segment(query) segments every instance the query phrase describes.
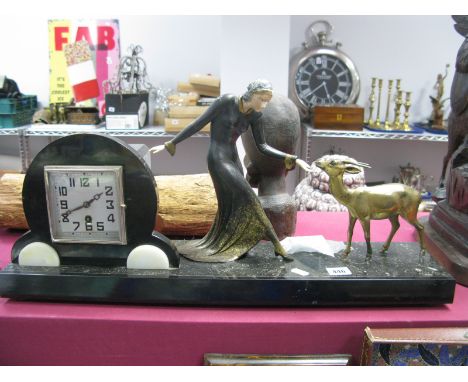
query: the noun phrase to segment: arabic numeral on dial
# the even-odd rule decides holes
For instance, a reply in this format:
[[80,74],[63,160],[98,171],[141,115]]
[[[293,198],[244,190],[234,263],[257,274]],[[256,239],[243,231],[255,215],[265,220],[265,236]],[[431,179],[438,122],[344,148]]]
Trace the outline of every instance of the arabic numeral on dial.
[[71,187],[75,187],[75,179],[70,177],[69,180],[69,186]]
[[67,200],[60,200],[60,208],[63,209],[67,210],[68,208],[68,204]]
[[80,186],[83,187],[87,187],[91,186],[89,184],[89,178],[87,177],[81,177],[80,180]]
[[106,208],[109,209],[114,209],[114,201],[112,200],[106,200],[106,204],[107,204]]
[[106,219],[110,222],[115,222],[115,219],[114,214],[109,214],[108,218]]
[[64,215],[66,216],[62,216],[63,220],[62,218],[62,222],[67,223],[69,222],[69,220],[68,216]]
[[104,231],[104,222],[98,222],[96,223],[97,231]]
[[93,229],[92,223],[91,222],[87,222],[86,221],[85,226],[86,231],[92,231]]
[[105,186],[105,195],[108,196],[113,196],[113,191],[112,186]]
[[59,192],[59,195],[62,196],[67,196],[67,188],[66,186],[62,186],[58,188]]
[[77,231],[80,226],[80,222],[74,221],[73,224],[75,225],[74,230],[75,231]]

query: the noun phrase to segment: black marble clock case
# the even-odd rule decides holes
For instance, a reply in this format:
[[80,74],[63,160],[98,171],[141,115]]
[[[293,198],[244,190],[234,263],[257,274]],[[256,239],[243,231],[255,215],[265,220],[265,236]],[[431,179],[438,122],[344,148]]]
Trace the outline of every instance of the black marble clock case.
[[[16,242],[12,250],[12,261],[16,264],[20,252],[27,244],[38,241],[47,243],[56,249],[60,257],[61,264],[66,265],[74,264],[89,265],[125,265],[127,257],[131,250],[140,245],[151,244],[161,248],[168,256],[170,266],[176,268],[179,264],[179,255],[170,240],[160,233],[153,231],[155,223],[157,210],[157,197],[155,181],[151,171],[137,152],[120,140],[104,135],[87,133],[70,135],[59,139],[51,143],[38,153],[29,167],[25,177],[22,194],[24,211],[30,230]],[[126,206],[125,217],[127,236],[127,245],[103,244],[66,243],[55,243],[51,241],[47,208],[44,173],[44,165],[123,166],[123,180],[124,198]]]

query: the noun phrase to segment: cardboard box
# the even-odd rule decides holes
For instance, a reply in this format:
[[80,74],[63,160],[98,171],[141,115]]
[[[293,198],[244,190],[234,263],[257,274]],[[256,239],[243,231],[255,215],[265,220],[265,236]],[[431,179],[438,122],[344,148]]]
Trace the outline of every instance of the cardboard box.
[[195,106],[200,97],[201,96],[197,93],[192,91],[183,91],[178,89],[179,93],[174,94],[167,96],[169,105],[180,106]]
[[342,130],[362,130],[364,122],[364,108],[354,105],[325,105],[321,106],[315,106],[312,111],[312,119],[311,123],[314,129]]
[[189,75],[189,80],[190,84],[194,85],[198,85],[216,88],[220,89],[220,79],[217,77],[210,75],[194,74]]
[[[182,130],[195,120],[195,118],[166,118],[165,121],[165,131],[169,133],[173,133],[178,132]],[[199,131],[204,132],[210,132],[210,130],[211,124],[209,123]]]
[[177,90],[180,92],[194,92],[200,95],[205,96],[212,97],[216,97],[220,96],[220,88],[218,87],[213,87],[204,85],[200,85],[183,82],[178,82],[177,86]]
[[171,106],[169,109],[169,115],[168,113],[169,118],[195,118],[203,114],[208,108],[208,106]]
[[[106,106],[106,128],[126,128],[124,127],[115,127],[117,126],[132,126],[127,128],[132,129],[144,127],[148,124],[148,117],[149,93],[138,93],[136,94],[106,94],[105,98]],[[135,126],[135,117],[125,118],[125,116],[136,116],[137,126]],[[114,127],[109,127],[110,123]],[[132,121],[130,125],[130,120]]]
[[361,365],[383,366],[392,365],[422,366],[435,365],[468,365],[468,328],[436,328],[372,329],[366,326],[361,359]]

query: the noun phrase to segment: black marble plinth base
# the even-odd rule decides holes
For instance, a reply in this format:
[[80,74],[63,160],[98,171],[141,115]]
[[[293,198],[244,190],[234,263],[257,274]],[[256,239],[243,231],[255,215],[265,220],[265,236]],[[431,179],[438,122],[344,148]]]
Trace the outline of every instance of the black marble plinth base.
[[[415,243],[393,243],[387,255],[377,253],[367,261],[365,243],[355,243],[352,252],[346,260],[315,253],[297,253],[292,255],[294,262],[284,262],[281,258],[273,256],[273,246],[266,242],[258,245],[245,256],[237,261],[228,263],[197,263],[181,258],[180,269],[151,271],[129,270],[123,267],[61,266],[56,268],[36,267],[21,267],[16,264],[9,264],[0,274],[0,296],[22,299],[181,305],[242,306],[328,306],[425,305],[451,303],[453,299],[455,280],[429,255],[419,257],[419,245]],[[295,269],[309,273],[305,275],[296,274]],[[379,248],[379,243],[373,243],[374,248]],[[338,275],[329,275],[334,272]]]

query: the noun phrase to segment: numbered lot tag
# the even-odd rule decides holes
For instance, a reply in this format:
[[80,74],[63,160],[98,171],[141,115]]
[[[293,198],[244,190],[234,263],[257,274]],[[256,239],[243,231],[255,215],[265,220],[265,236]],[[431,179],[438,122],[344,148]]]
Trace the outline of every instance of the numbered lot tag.
[[326,268],[327,271],[329,275],[334,276],[341,276],[352,275],[352,272],[346,267],[337,267],[335,268]]

